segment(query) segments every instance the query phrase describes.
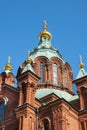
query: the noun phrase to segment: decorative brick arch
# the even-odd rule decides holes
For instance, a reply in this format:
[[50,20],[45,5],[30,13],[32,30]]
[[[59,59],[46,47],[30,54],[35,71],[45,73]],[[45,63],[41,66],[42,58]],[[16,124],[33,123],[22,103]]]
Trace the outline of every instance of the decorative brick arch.
[[40,121],[39,130],[51,130],[51,121],[49,117],[46,117],[44,118]]
[[8,98],[5,96],[1,96],[0,98],[0,102],[4,102],[4,103],[6,106],[8,102]]
[[50,60],[51,63],[57,63],[61,65],[63,61],[56,57],[52,57]]
[[46,63],[50,60],[46,57],[44,56],[38,56],[40,57],[36,57],[34,61],[34,63],[41,62],[41,61],[45,63]]

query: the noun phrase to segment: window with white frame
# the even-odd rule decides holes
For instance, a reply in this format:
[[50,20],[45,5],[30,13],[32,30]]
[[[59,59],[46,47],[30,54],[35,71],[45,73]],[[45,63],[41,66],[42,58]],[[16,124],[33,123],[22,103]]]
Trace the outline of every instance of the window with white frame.
[[54,63],[53,66],[53,78],[54,84],[58,84],[58,73],[57,68],[57,64]]
[[44,81],[44,63],[42,62],[40,62],[40,76],[41,80],[40,78],[40,83],[43,83]]

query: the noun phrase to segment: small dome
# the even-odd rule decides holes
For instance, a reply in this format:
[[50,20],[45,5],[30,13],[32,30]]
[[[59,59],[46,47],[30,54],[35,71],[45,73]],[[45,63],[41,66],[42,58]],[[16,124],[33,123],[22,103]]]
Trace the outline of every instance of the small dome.
[[32,61],[29,57],[26,61],[26,63],[32,63]]
[[84,68],[85,65],[81,62],[80,62],[79,66],[80,68]]
[[10,57],[8,57],[8,62],[4,68],[4,71],[12,71],[12,67],[10,63]]
[[12,67],[8,62],[4,68],[4,70],[8,70],[12,71]]
[[42,31],[39,35],[40,40],[42,37],[48,37],[48,39],[51,39],[52,37],[51,33],[47,31],[47,28],[46,21],[44,21],[44,28],[43,33]]

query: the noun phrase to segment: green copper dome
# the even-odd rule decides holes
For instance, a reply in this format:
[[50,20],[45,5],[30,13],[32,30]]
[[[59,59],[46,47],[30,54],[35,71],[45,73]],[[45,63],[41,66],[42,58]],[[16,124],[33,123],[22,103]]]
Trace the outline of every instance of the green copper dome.
[[[54,49],[52,46],[50,46],[50,43],[46,45],[46,43],[43,45],[43,44],[41,44],[41,47],[39,43],[38,47],[33,50],[32,52],[30,53],[30,57],[33,61],[36,57],[43,56],[47,57],[49,59],[53,57],[56,57],[62,60],[62,57],[58,50]],[[46,46],[45,45],[46,45]]]

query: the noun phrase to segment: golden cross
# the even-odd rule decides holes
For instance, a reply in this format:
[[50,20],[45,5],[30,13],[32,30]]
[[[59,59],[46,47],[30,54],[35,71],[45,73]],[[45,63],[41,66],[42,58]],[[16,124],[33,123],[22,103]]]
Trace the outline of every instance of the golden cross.
[[8,57],[8,62],[9,64],[11,59],[9,55]]
[[45,32],[47,28],[47,24],[45,19],[44,21],[44,30]]

